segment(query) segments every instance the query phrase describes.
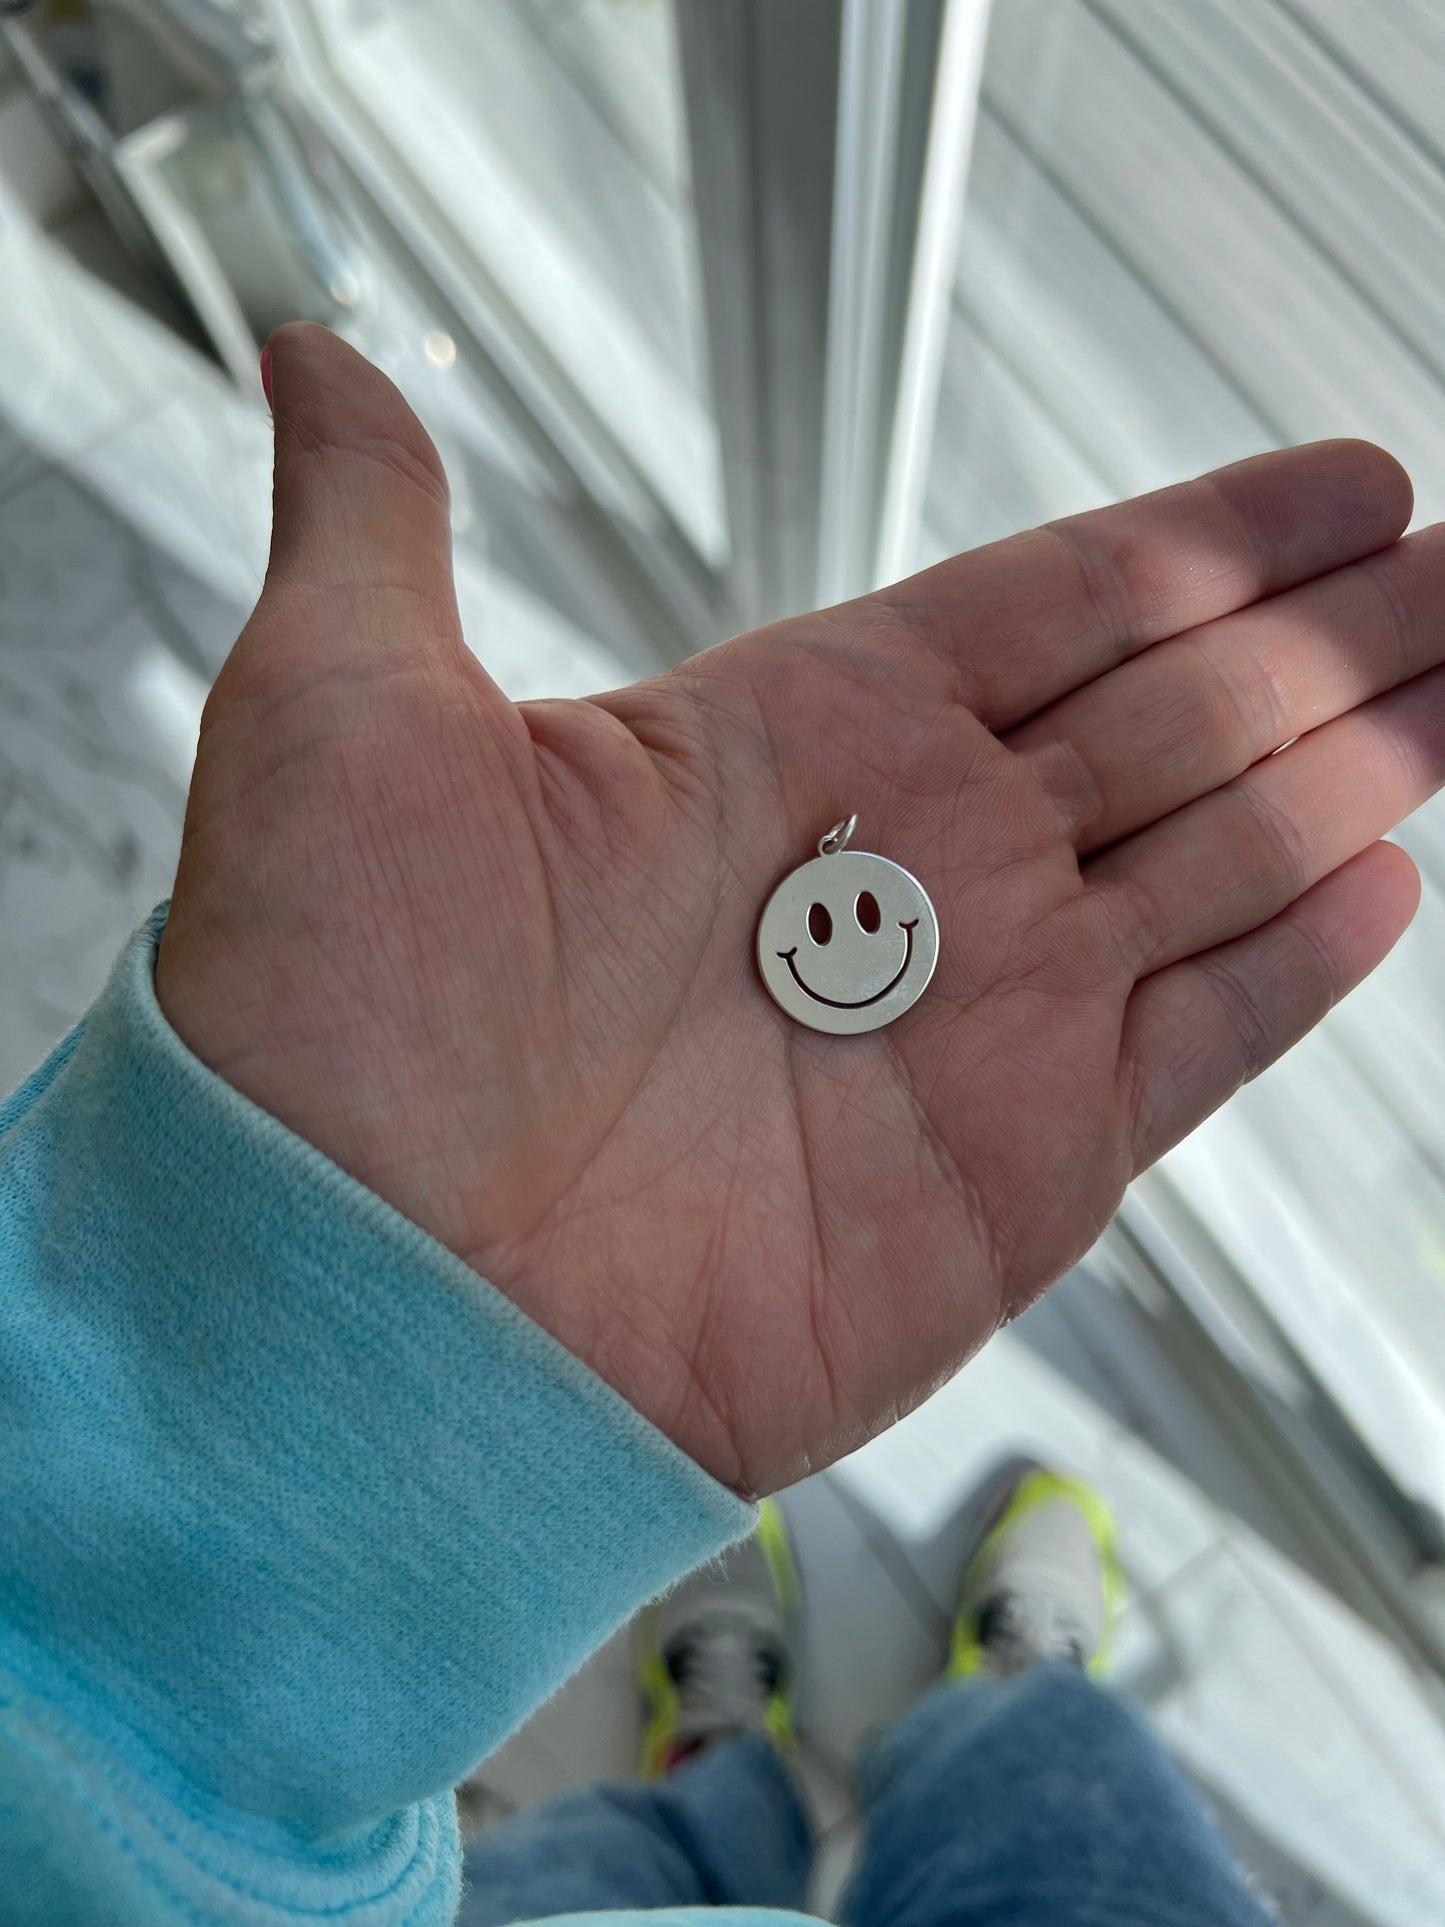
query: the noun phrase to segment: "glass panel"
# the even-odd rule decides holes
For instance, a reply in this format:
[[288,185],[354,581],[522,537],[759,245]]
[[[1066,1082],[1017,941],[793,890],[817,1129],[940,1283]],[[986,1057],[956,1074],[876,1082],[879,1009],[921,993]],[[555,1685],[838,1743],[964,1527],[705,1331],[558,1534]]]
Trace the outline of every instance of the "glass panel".
[[414,198],[421,228],[433,231],[460,272],[476,274],[476,293],[534,361],[621,449],[699,555],[714,565],[726,555],[726,534],[716,433],[709,400],[676,45],[669,0],[393,0],[317,0],[308,10],[323,38],[327,62],[373,152]]
[[[1277,445],[1331,435],[1365,435],[1391,448],[1413,472],[1422,521],[1445,513],[1445,204],[1438,108],[1445,79],[1445,15],[1407,0],[1362,9],[1348,0],[1012,0],[994,10],[923,532],[923,560]],[[1438,964],[1445,932],[1445,806],[1433,804],[1400,834],[1426,874],[1423,914],[1395,956],[1316,1036],[1173,1154],[1162,1170],[1255,1288],[1405,1492],[1445,1512],[1445,1203],[1440,1182],[1445,1003]]]

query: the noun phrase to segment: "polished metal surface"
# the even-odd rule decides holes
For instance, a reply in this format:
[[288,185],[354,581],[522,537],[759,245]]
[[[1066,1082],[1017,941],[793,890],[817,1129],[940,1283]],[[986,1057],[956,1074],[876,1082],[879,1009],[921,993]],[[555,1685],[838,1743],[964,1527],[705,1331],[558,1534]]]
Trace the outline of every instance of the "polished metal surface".
[[764,983],[778,1007],[798,1022],[829,1035],[857,1035],[881,1028],[909,1009],[928,986],[938,957],[938,928],[933,906],[921,884],[906,869],[879,855],[845,848],[856,818],[848,818],[819,841],[820,854],[785,877],[768,900],[757,930],[757,956]]

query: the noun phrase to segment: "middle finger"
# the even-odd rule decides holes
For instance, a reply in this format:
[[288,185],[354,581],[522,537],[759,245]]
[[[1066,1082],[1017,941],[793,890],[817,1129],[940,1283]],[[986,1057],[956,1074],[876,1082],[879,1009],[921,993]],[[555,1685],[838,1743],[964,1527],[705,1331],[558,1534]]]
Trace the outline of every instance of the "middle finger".
[[1080,854],[1089,855],[1229,781],[1278,747],[1445,660],[1445,524],[1402,540],[1387,551],[1156,646],[1024,724],[1004,738],[1009,748],[1025,757],[1061,809]]

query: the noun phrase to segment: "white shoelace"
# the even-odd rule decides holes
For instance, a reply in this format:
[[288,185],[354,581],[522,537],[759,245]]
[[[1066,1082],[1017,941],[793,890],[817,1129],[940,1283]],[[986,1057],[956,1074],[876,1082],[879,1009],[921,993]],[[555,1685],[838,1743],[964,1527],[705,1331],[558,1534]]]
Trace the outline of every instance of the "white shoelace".
[[1041,1592],[1030,1594],[1006,1593],[987,1603],[979,1614],[979,1637],[996,1671],[1009,1675],[1044,1660],[1062,1659],[1084,1668],[1090,1656],[1090,1633],[1073,1602],[1066,1598]]
[[761,1726],[784,1665],[784,1656],[760,1628],[705,1623],[681,1628],[668,1643],[666,1661],[679,1693],[679,1734],[686,1737],[725,1730],[755,1730]]

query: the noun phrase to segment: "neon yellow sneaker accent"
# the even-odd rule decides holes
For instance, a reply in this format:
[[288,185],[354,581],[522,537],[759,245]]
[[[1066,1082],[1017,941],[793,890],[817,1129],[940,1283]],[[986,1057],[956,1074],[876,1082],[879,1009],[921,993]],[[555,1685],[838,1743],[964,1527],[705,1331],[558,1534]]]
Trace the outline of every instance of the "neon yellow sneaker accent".
[[[1048,1503],[1061,1500],[1072,1505],[1083,1516],[1098,1552],[1103,1600],[1103,1633],[1098,1647],[1085,1666],[1093,1678],[1105,1675],[1113,1626],[1123,1602],[1124,1584],[1117,1523],[1109,1505],[1098,1490],[1079,1478],[1036,1467],[1021,1478],[1004,1508],[974,1552],[969,1565],[970,1573],[979,1562],[992,1557],[1023,1520]],[[979,1638],[977,1620],[960,1612],[954,1623],[949,1659],[945,1671],[948,1677],[964,1679],[976,1676],[985,1666],[988,1653]]]
[[[801,1585],[784,1517],[780,1508],[770,1498],[760,1501],[760,1514],[756,1537],[763,1550],[775,1593],[786,1621],[795,1625],[800,1620],[802,1609]],[[775,1745],[787,1753],[795,1750],[797,1743],[793,1719],[793,1683],[791,1669],[770,1698],[764,1728]]]
[[[640,1618],[637,1631],[638,1678],[646,1713],[641,1753],[642,1776],[657,1779],[667,1771],[680,1731],[684,1711],[678,1686],[669,1669],[663,1650],[662,1614],[686,1600],[691,1587],[725,1596],[728,1562],[761,1567],[747,1576],[754,1582],[754,1591],[765,1599],[768,1589],[785,1627],[797,1626],[802,1610],[801,1586],[783,1514],[772,1500],[760,1503],[758,1525],[752,1539],[723,1557],[723,1575],[697,1575]],[[767,1701],[760,1727],[776,1747],[787,1753],[797,1746],[793,1717],[792,1666],[788,1666]],[[699,1609],[704,1616],[708,1609],[704,1602]]]
[[786,1524],[781,1508],[771,1498],[760,1501],[758,1526],[754,1535],[764,1554],[777,1599],[785,1615],[792,1616],[801,1611],[801,1586]]
[[641,1771],[645,1779],[659,1778],[665,1773],[678,1723],[678,1701],[677,1690],[660,1651],[655,1649],[640,1659],[639,1680],[648,1714],[642,1740]]

